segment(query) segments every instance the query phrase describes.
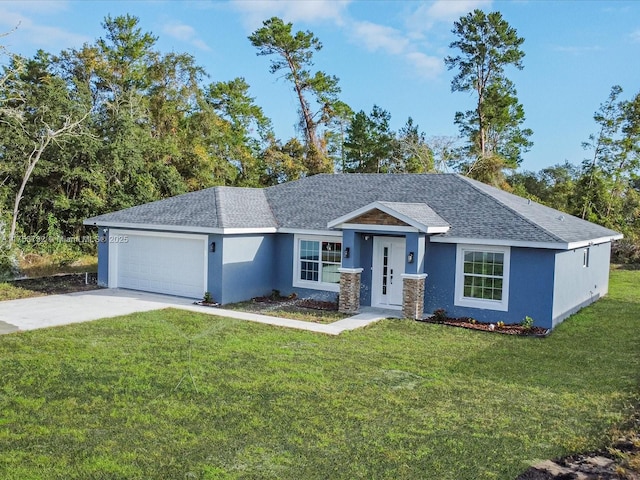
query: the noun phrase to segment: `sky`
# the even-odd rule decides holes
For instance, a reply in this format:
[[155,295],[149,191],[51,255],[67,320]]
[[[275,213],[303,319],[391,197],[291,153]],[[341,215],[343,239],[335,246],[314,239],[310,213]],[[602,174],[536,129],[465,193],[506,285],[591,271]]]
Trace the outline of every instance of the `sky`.
[[130,14],[139,18],[141,29],[158,37],[156,48],[162,52],[189,53],[208,74],[205,84],[244,76],[257,103],[272,121],[276,135],[285,141],[296,135],[297,98],[286,80],[269,73],[269,57],[259,57],[247,37],[273,15],[293,23],[294,30],[312,31],[324,46],[314,57],[314,68],[340,78],[341,98],[355,111],[370,113],[375,104],[391,113],[391,129],[399,130],[411,116],[427,136],[457,136],[458,132],[453,120],[456,112],[473,108],[475,99],[471,93],[451,92],[452,71],[447,70],[443,58],[456,53],[448,46],[454,39],[453,22],[474,9],[499,12],[524,40],[524,70],[507,69],[507,76],[514,82],[527,119],[523,126],[533,129],[533,148],[523,155],[521,170],[535,171],[568,161],[577,165],[591,154],[580,146],[597,128],[592,116],[614,85],[622,86],[624,100],[640,92],[640,1],[446,0],[425,1],[341,0],[163,0],[22,0],[18,1],[0,0],[0,33],[14,31],[0,39],[9,52],[31,57],[40,49],[55,54],[67,49],[77,49],[106,35],[101,24],[106,16]]

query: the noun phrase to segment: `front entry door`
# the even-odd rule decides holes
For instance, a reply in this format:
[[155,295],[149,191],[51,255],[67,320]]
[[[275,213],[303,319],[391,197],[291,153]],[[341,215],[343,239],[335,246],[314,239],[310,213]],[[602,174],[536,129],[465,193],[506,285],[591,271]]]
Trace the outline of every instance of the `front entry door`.
[[402,309],[403,293],[403,281],[401,276],[404,272],[405,262],[405,239],[396,237],[374,237],[373,253],[372,306],[377,307]]

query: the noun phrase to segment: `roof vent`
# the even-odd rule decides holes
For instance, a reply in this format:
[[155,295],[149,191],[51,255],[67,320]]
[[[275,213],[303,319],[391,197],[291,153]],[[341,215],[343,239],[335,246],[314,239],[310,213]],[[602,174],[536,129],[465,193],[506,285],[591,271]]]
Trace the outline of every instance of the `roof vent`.
[[532,203],[530,198],[528,199],[527,200],[527,204],[530,205]]
[[565,218],[564,215],[560,215],[558,218],[558,220],[563,221],[564,221]]

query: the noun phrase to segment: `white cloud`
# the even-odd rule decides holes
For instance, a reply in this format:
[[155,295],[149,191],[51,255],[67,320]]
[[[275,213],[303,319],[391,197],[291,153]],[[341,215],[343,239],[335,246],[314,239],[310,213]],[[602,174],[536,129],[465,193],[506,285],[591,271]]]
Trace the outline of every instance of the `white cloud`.
[[427,13],[431,19],[439,21],[448,21],[455,20],[464,15],[476,9],[480,9],[491,6],[492,0],[459,0],[455,1],[447,0],[437,0],[428,8]]
[[204,41],[199,38],[196,31],[192,26],[186,24],[175,22],[165,24],[162,28],[162,32],[173,38],[190,44],[201,50],[210,51],[211,49]]
[[0,3],[0,28],[3,32],[15,30],[3,39],[6,46],[11,50],[11,46],[17,42],[32,44],[39,48],[49,49],[53,46],[59,46],[59,48],[79,48],[85,43],[91,41],[90,37],[65,30],[58,27],[38,24],[28,16],[6,9],[4,4]]
[[430,4],[422,4],[406,18],[406,26],[413,32],[423,32],[430,29],[435,23],[440,22],[450,23],[475,9],[487,8],[491,6],[493,0],[437,0]]
[[309,23],[323,21],[332,21],[339,25],[343,25],[343,14],[351,0],[315,0],[311,1],[289,0],[232,0],[232,4],[244,17],[244,22],[248,29],[252,31],[261,26],[263,21],[275,16],[282,18],[285,22],[305,22]]
[[437,77],[443,70],[443,62],[440,58],[427,55],[421,52],[410,52],[405,55],[405,59],[413,65],[418,76],[431,79]]
[[399,31],[394,28],[369,22],[355,22],[351,30],[354,38],[359,43],[363,44],[369,51],[375,51],[382,50],[388,53],[396,55],[400,54],[406,51],[409,46],[409,40]]
[[353,22],[349,27],[353,40],[373,52],[381,52],[398,57],[408,64],[415,74],[420,77],[429,79],[437,77],[443,70],[441,59],[428,55],[420,50],[419,45],[410,39],[406,34],[395,28],[370,22]]

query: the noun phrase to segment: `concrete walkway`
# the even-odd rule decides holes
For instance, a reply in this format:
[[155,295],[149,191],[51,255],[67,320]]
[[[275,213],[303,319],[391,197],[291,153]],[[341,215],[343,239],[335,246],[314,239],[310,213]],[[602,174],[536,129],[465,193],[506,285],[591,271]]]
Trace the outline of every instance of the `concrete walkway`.
[[100,289],[98,290],[5,301],[0,302],[0,333],[9,333],[17,331],[51,327],[100,319],[165,308],[177,308],[212,315],[334,335],[350,330],[360,328],[385,318],[401,318],[401,311],[364,308],[360,314],[328,324],[324,324],[288,319],[252,313],[195,305],[192,300],[178,297],[118,289]]

